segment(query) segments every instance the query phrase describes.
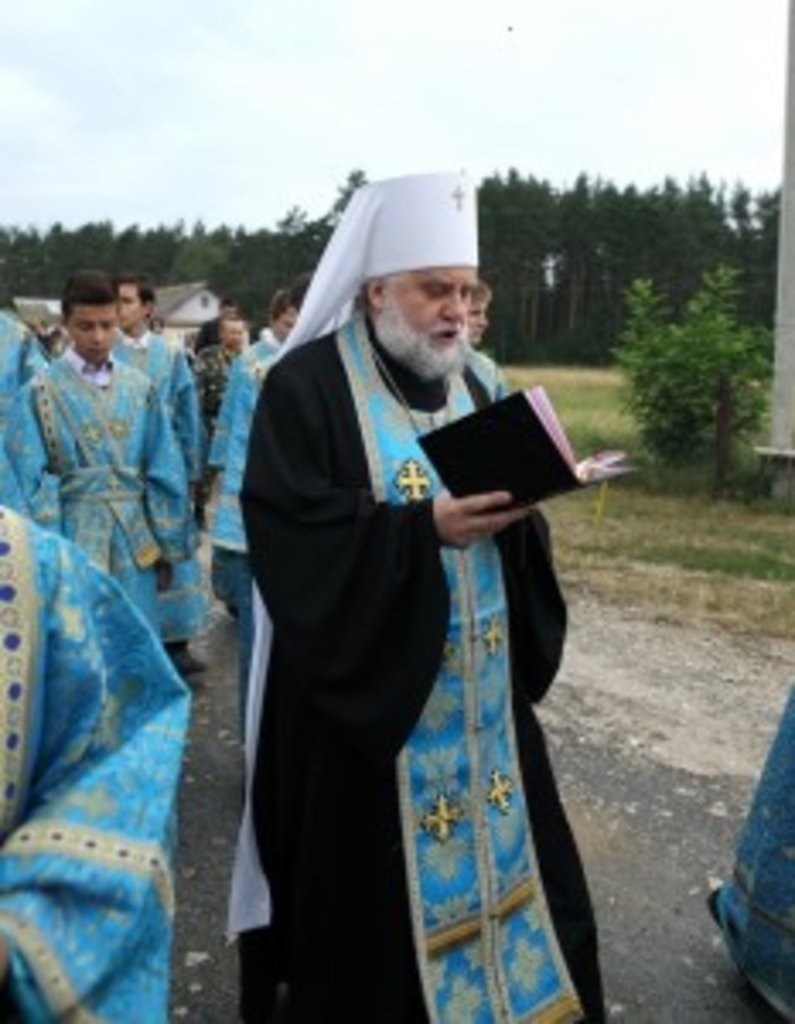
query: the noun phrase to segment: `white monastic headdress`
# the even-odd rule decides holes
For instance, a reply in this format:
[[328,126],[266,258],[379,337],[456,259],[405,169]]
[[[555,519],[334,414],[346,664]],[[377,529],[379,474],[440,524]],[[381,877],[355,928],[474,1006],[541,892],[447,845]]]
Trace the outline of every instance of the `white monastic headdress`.
[[329,242],[314,273],[296,324],[280,350],[279,356],[309,340],[331,332],[350,319],[355,300],[364,282],[371,278],[414,270],[441,267],[477,267],[478,256],[476,192],[473,185],[464,174],[435,173],[405,176],[364,185],[354,193]]

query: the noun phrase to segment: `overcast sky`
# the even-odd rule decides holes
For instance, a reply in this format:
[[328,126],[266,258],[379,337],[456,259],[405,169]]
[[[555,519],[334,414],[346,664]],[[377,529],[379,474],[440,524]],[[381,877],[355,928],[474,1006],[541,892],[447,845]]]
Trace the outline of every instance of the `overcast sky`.
[[444,0],[280,0],[167,0],[145,5],[108,4],[106,0],[5,0],[0,18],[0,224],[73,225],[108,218],[118,227],[177,222],[271,227],[290,207],[299,206],[315,217],[327,212],[350,170],[361,167],[371,180],[410,172],[465,169],[476,179],[514,167],[564,188],[582,171],[623,184],[644,186],[706,172],[715,182],[743,182],[755,190],[778,187],[782,170],[787,0],[488,0],[484,3]]

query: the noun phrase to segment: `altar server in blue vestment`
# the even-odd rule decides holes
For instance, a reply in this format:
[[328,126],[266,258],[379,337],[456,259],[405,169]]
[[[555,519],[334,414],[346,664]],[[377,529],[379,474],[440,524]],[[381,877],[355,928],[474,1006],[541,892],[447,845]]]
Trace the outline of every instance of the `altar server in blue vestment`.
[[[204,432],[194,377],[182,350],[169,345],[164,337],[152,333],[149,327],[155,304],[155,289],[146,275],[132,274],[117,275],[115,279],[121,336],[113,351],[114,358],[141,371],[152,381],[158,396],[168,412],[184,460],[191,496],[195,496],[203,474],[204,450]],[[207,667],[189,650],[188,641],[203,631],[206,623],[208,595],[197,553],[199,537],[190,501],[186,527],[193,556],[174,565],[171,584],[157,595],[162,639],[178,670],[185,676],[202,670]]]
[[739,969],[757,990],[786,1020],[795,1021],[795,692],[793,688],[786,705],[754,796],[738,843],[733,879],[711,894],[710,908],[723,933],[728,950]]
[[498,398],[505,397],[508,392],[502,373],[497,363],[479,348],[488,325],[488,311],[492,298],[492,290],[483,280],[478,280],[473,287],[467,319],[467,338],[469,346],[468,365],[483,383],[486,388]]
[[546,522],[537,510],[514,507],[511,494],[501,492],[454,498],[444,491],[417,436],[495,399],[467,364],[466,313],[477,276],[476,195],[465,175],[417,175],[364,186],[354,194],[313,276],[295,328],[267,372],[255,414],[241,498],[254,576],[270,617],[260,619],[247,726],[248,791],[230,901],[230,925],[241,937],[243,1019],[266,1021],[277,984],[287,984],[291,1024],[557,1024],[604,1021],[594,919],[579,856],[559,798],[543,735],[532,707],[553,681],[562,653],[567,611],[555,577]]
[[252,579],[249,565],[248,550],[239,499],[253,414],[267,367],[294,325],[298,312],[291,289],[279,289],[271,300],[269,321],[272,339],[258,341],[234,362],[218,421],[226,423],[224,432],[216,431],[209,459],[210,469],[221,473],[215,517],[211,527],[213,589],[218,597],[233,609],[237,619],[239,662],[238,666],[241,722],[245,719],[253,625],[252,612]]
[[187,691],[148,625],[112,579],[94,567],[76,546],[9,510],[0,508],[0,833],[0,1019],[39,1024],[61,1020],[166,1024],[174,893],[170,861],[178,781],[188,715]]
[[6,453],[33,519],[77,542],[98,566],[110,572],[154,627],[159,630],[156,588],[168,586],[172,564],[190,555],[186,526],[188,495],[184,462],[167,414],[150,381],[143,374],[114,360],[111,351],[117,332],[117,312],[113,284],[105,274],[83,270],[67,280],[62,301],[64,321],[72,347],[24,386],[11,407],[5,441]]
[[35,336],[16,318],[4,313],[0,313],[0,440],[2,440],[8,409],[21,386],[39,370],[45,366],[47,361]]

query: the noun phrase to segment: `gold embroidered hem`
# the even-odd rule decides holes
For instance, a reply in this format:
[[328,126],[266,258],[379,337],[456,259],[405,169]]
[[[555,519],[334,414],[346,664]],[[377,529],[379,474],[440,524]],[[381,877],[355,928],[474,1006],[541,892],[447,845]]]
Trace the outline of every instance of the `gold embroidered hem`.
[[0,842],[15,825],[27,798],[29,775],[31,710],[34,705],[35,657],[39,640],[39,619],[35,605],[34,592],[28,582],[34,578],[34,562],[27,538],[27,526],[22,518],[3,516],[0,520],[0,541],[3,545],[0,557],[0,639],[0,673],[6,682],[0,700],[0,733],[4,737],[3,752],[0,762]]
[[49,1009],[53,1011],[54,1018],[67,1024],[100,1024],[100,1020],[77,1005],[77,996],[59,959],[40,932],[29,922],[3,910],[0,914],[0,930],[6,933],[23,954],[45,997]]
[[24,857],[61,855],[150,878],[163,908],[169,917],[173,917],[175,904],[172,878],[163,852],[155,843],[134,843],[128,839],[90,828],[78,829],[71,825],[48,821],[46,825],[33,822],[20,829],[10,837],[3,849],[4,854]]
[[580,1024],[583,1020],[583,1009],[578,999],[574,996],[564,995],[554,1001],[551,1005],[522,1018],[519,1024]]

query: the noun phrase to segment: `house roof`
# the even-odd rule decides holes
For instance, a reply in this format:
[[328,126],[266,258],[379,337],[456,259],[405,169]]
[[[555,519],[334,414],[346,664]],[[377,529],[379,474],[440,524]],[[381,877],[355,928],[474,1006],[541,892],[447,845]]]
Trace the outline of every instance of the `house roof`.
[[12,303],[17,315],[27,324],[32,324],[38,322],[48,325],[59,323],[61,319],[61,304],[59,299],[36,297],[13,297]]
[[172,313],[199,293],[208,289],[206,281],[159,287],[156,290],[155,316],[165,319]]

